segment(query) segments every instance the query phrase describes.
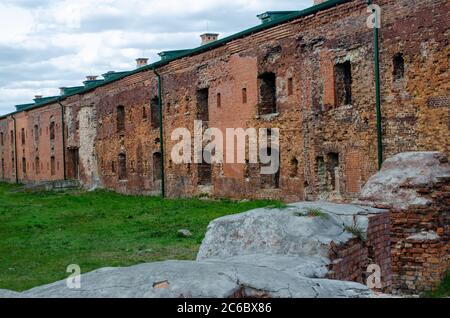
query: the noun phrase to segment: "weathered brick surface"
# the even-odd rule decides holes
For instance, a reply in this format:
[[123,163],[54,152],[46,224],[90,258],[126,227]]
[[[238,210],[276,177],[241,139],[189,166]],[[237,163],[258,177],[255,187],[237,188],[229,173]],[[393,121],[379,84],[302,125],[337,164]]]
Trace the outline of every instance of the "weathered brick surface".
[[[392,210],[392,262],[393,280],[397,292],[408,293],[414,293],[432,290],[436,288],[444,278],[445,274],[450,268],[450,180],[444,180],[432,187],[420,189],[421,193],[433,199],[433,204],[429,206],[411,207],[407,210]],[[414,235],[423,231],[435,233],[439,236],[435,239],[422,240],[414,238]]]
[[381,287],[380,291],[387,292],[391,291],[392,285],[391,258],[391,243],[390,239],[391,223],[389,212],[378,215],[369,216],[369,223],[367,231],[367,236],[363,242],[360,238],[356,238],[342,245],[331,244],[330,252],[329,256],[331,260],[329,279],[352,281],[366,284],[368,276],[372,273],[367,272],[368,266],[372,264],[378,265],[381,270]]

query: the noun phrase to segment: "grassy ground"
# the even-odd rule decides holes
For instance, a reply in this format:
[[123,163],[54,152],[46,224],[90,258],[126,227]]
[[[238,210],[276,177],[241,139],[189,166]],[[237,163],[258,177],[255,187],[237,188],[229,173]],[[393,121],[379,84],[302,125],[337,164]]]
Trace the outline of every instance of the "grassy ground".
[[[106,266],[127,266],[144,262],[172,259],[191,260],[195,257],[209,222],[216,218],[249,210],[254,208],[280,204],[270,201],[261,201],[237,203],[225,200],[214,202],[194,199],[186,200],[165,200],[157,198],[126,196],[104,191],[88,193],[82,192],[46,193],[23,193],[12,191],[16,187],[0,183],[0,288],[21,291],[40,285],[53,282],[67,277],[66,269],[69,264],[80,264],[83,273]],[[180,238],[177,234],[178,230],[186,228],[193,232],[192,238]]]
[[446,277],[439,287],[436,291],[427,293],[423,295],[423,297],[428,298],[449,298],[450,296],[450,271],[448,271]]

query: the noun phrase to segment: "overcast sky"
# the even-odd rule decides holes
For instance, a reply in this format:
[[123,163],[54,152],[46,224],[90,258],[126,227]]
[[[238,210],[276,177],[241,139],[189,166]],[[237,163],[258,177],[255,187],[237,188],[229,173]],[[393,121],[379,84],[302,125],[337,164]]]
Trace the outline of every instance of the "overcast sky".
[[259,23],[256,14],[272,10],[298,10],[311,6],[314,0],[76,0],[2,0],[0,4],[0,115],[14,110],[14,105],[31,102],[35,95],[51,96],[59,93],[58,87],[80,85],[87,74],[99,75],[111,70],[129,70],[135,67],[135,59],[139,57],[149,57],[151,62],[159,59],[157,53],[164,50],[192,48],[200,44],[199,34],[208,31],[220,33],[222,37],[235,33]]

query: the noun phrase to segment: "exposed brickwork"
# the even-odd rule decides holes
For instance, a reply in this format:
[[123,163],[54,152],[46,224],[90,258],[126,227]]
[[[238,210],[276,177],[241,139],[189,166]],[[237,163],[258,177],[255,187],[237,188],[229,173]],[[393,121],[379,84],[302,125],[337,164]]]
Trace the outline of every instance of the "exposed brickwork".
[[[418,190],[423,194],[433,199],[433,204],[428,207],[411,207],[407,210],[392,211],[392,253],[393,259],[392,266],[394,284],[398,292],[409,293],[414,293],[432,290],[437,287],[444,277],[446,273],[450,268],[450,180],[444,180],[431,188],[425,188]],[[439,236],[435,239],[414,239],[414,235],[423,231],[431,231]]]
[[370,273],[367,273],[368,265],[375,264],[381,267],[381,281],[382,287],[380,290],[384,292],[390,292],[392,285],[391,260],[391,243],[390,239],[391,223],[389,212],[378,215],[370,216],[366,239],[362,242],[360,238],[356,238],[343,245],[337,245],[332,242],[329,256],[331,260],[329,279],[353,281],[365,284]]

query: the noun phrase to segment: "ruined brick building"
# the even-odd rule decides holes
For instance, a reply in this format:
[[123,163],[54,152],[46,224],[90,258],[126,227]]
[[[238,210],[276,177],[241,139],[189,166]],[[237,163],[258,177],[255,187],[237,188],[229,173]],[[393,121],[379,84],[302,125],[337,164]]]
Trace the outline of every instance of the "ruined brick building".
[[[381,27],[377,30],[366,25],[371,13],[365,0],[316,1],[314,6],[301,11],[283,12],[269,12],[259,15],[262,24],[220,40],[216,34],[204,34],[202,46],[192,49],[162,52],[160,61],[148,65],[146,59],[138,59],[137,70],[105,73],[102,78],[90,77],[79,87],[62,88],[60,96],[36,98],[32,104],[18,105],[16,113],[0,116],[0,180],[27,183],[56,180],[77,179],[86,188],[97,186],[125,193],[152,195],[160,194],[162,188],[168,197],[196,196],[206,192],[218,197],[243,198],[271,198],[293,201],[323,198],[352,199],[378,168],[378,157],[386,158],[401,152],[422,150],[437,151],[450,155],[449,1],[445,0],[380,0],[372,2],[381,7]],[[180,126],[192,129],[196,119],[203,119],[210,128],[279,128],[281,168],[274,176],[262,176],[252,164],[174,164],[171,159],[172,131]],[[377,121],[377,91],[380,97],[381,115]]]

